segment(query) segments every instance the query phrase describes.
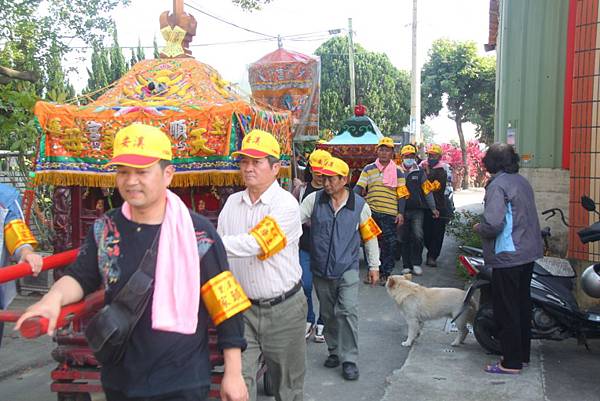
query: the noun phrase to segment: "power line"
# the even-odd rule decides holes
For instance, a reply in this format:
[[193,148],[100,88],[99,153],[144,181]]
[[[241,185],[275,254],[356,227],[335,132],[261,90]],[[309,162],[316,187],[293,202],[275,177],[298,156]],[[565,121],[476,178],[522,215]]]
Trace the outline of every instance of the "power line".
[[184,4],[192,9],[210,17],[221,22],[235,27],[242,30],[263,36],[276,39],[278,38],[275,36],[263,33],[249,29],[228,21],[224,19],[217,16],[213,15],[194,6],[186,2]]

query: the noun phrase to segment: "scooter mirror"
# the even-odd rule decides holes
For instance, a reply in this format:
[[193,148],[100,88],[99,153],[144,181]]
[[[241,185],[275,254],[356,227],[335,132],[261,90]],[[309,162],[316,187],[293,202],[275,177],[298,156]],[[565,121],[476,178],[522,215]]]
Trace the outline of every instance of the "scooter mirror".
[[594,200],[589,197],[585,195],[581,197],[581,204],[584,209],[588,211],[592,212],[596,211],[596,208]]

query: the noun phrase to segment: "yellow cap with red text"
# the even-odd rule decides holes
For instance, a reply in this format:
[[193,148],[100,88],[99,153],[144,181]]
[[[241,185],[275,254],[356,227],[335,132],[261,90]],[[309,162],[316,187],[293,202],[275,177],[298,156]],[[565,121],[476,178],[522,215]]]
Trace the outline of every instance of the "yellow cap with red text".
[[152,166],[160,160],[172,160],[172,153],[171,142],[169,138],[163,131],[156,127],[139,123],[134,123],[118,131],[114,139],[113,157],[105,166],[118,165],[123,165],[136,168],[144,168]]
[[311,169],[315,172],[320,172],[320,170],[328,159],[329,159],[333,156],[329,152],[321,149],[316,149],[310,154],[309,158],[309,162]]
[[440,155],[443,153],[442,148],[440,145],[436,144],[431,144],[427,149],[427,154],[436,154]]
[[332,157],[326,161],[325,164],[319,171],[322,175],[329,176],[335,176],[337,175],[345,177],[349,175],[349,168],[348,164],[341,159],[334,157]]
[[383,138],[379,140],[377,147],[384,146],[392,148],[394,148],[394,142],[392,138],[388,137],[383,137]]
[[408,145],[403,146],[401,150],[401,154],[402,156],[410,154],[416,154],[417,152],[417,150],[415,146],[410,144],[406,144]]
[[247,156],[253,158],[263,158],[268,156],[272,156],[278,159],[280,158],[280,147],[277,141],[273,135],[265,131],[254,129],[249,132],[243,139],[242,142],[241,149],[232,153],[231,157]]

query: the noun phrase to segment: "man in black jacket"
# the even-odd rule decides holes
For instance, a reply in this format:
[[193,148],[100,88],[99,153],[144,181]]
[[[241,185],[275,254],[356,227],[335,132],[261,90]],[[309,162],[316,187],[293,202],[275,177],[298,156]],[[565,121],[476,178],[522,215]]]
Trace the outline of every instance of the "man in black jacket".
[[[217,326],[218,346],[224,352],[225,368],[220,397],[224,400],[247,401],[248,395],[241,373],[241,351],[245,346],[242,317],[240,313],[249,303],[243,291],[229,270],[225,250],[220,238],[208,220],[187,210],[179,198],[167,190],[174,173],[170,139],[158,128],[141,124],[133,124],[117,132],[113,157],[110,163],[116,165],[116,185],[125,203],[121,208],[111,210],[102,218],[97,220],[82,245],[77,259],[39,302],[29,307],[16,324],[16,330],[28,317],[41,316],[49,319],[48,336],[53,334],[61,307],[79,301],[86,295],[103,287],[105,291],[105,303],[109,305],[139,266],[144,254],[156,236],[160,235],[154,287],[149,303],[129,337],[121,362],[104,364],[101,369],[101,381],[108,401],[137,400],[141,399],[164,400],[182,399],[197,401],[206,400],[210,384],[210,370],[207,327],[209,314]],[[187,274],[197,277],[198,293],[186,297],[185,286],[172,277]],[[194,304],[198,299],[197,307],[191,310],[191,319],[182,319],[177,324],[177,312],[170,309],[168,304]],[[178,242],[191,242],[190,254],[166,253]],[[221,283],[235,292],[216,294]],[[159,287],[174,297],[169,299],[156,294]],[[165,310],[174,323],[157,319]],[[176,227],[170,237],[164,237],[174,223]],[[177,275],[169,274],[168,270],[178,268]],[[164,238],[169,238],[169,243],[161,244]],[[172,264],[171,255],[179,260]],[[179,229],[186,226],[191,232]],[[171,210],[182,211],[179,215]]]
[[402,274],[413,272],[416,275],[422,275],[422,256],[424,237],[423,226],[424,218],[424,214],[430,211],[433,217],[437,219],[439,215],[434,199],[429,186],[427,184],[427,178],[425,172],[418,167],[416,156],[417,150],[415,146],[408,144],[401,149],[402,163],[401,168],[405,175],[406,188],[399,190],[399,196],[407,197],[403,214],[403,223],[401,229],[402,253],[403,267]]

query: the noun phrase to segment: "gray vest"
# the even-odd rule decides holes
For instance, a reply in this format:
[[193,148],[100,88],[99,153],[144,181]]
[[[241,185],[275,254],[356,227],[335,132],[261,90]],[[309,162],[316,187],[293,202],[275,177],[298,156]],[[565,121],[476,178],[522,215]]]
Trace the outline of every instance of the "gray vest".
[[360,221],[360,215],[365,203],[364,199],[350,190],[349,196],[345,206],[340,209],[336,215],[331,205],[330,196],[321,190],[316,193],[315,205],[311,217],[311,249],[310,253],[311,259],[311,270],[317,276],[330,279],[337,279],[346,271],[352,269],[358,269],[359,265],[360,235],[358,228]]

